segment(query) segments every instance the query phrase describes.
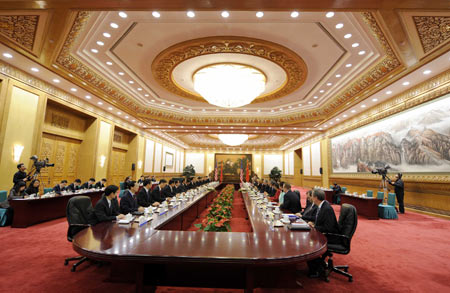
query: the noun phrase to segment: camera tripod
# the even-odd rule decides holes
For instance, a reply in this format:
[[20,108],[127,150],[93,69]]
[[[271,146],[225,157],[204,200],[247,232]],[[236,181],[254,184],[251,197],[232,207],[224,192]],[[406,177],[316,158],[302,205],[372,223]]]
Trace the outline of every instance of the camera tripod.
[[389,191],[389,189],[387,185],[387,181],[391,179],[388,178],[390,177],[384,176],[383,175],[379,186],[379,190],[383,190],[383,204],[387,204],[387,198]]

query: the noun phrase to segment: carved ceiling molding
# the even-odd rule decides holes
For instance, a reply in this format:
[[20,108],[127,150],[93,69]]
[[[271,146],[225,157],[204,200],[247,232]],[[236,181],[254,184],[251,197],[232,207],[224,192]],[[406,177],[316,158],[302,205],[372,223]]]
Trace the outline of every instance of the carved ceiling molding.
[[39,15],[0,15],[0,34],[9,40],[19,45],[24,49],[32,52],[34,47],[39,20]]
[[89,88],[94,91],[98,90],[107,95],[105,99],[109,102],[119,105],[138,115],[141,118],[156,119],[159,121],[165,121],[170,123],[192,125],[232,123],[230,124],[255,125],[267,124],[278,125],[285,125],[307,121],[320,120],[332,113],[337,108],[355,99],[361,92],[366,91],[374,87],[376,83],[385,78],[388,74],[401,67],[401,63],[397,57],[383,33],[372,13],[368,12],[362,13],[362,17],[386,54],[379,63],[374,66],[366,73],[341,92],[334,98],[329,100],[318,109],[313,109],[295,113],[269,117],[261,115],[260,117],[242,117],[230,116],[212,117],[195,114],[185,114],[172,112],[143,106],[139,104],[131,97],[125,94],[115,87],[105,78],[75,58],[70,53],[71,49],[74,44],[76,39],[87,24],[91,13],[86,11],[80,11],[77,15],[72,27],[56,60],[58,64],[62,65],[65,69],[79,77],[89,84]]
[[450,16],[412,16],[421,44],[425,54],[444,44],[450,39]]
[[241,54],[263,58],[277,64],[285,71],[287,78],[285,84],[274,92],[268,94],[255,99],[252,103],[257,103],[269,101],[283,97],[295,91],[305,82],[308,70],[304,60],[293,51],[279,44],[264,40],[252,38],[236,36],[216,36],[189,40],[171,46],[159,53],[153,61],[151,67],[152,73],[156,81],[164,88],[170,92],[183,97],[197,101],[205,102],[204,98],[199,95],[187,91],[176,84],[172,78],[172,73],[176,66],[187,60],[197,57],[215,54],[224,54],[228,53]]

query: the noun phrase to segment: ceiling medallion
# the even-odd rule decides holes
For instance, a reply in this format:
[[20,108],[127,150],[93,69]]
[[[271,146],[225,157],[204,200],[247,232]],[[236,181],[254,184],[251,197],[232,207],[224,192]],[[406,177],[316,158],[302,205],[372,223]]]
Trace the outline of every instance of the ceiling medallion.
[[284,70],[287,78],[285,83],[275,91],[259,97],[253,100],[253,103],[269,101],[283,97],[295,91],[305,82],[307,75],[307,66],[301,57],[291,50],[279,44],[263,40],[251,38],[235,36],[219,36],[217,37],[209,37],[190,40],[176,44],[162,51],[152,62],[152,72],[155,79],[163,88],[179,96],[198,101],[205,101],[201,96],[186,90],[175,83],[172,77],[172,73],[175,67],[183,62],[192,58],[214,54],[222,54],[227,53],[248,55],[263,58],[276,64]]
[[248,140],[248,135],[246,134],[219,134],[218,137],[225,145],[232,146],[236,146],[240,145],[244,143]]

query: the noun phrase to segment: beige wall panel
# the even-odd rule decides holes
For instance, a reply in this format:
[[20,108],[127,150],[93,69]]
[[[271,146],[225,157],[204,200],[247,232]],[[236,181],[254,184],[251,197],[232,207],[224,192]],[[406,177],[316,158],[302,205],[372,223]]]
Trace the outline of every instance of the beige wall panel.
[[[111,124],[103,121],[101,121],[99,127],[98,144],[96,157],[94,157],[94,161],[96,162],[95,167],[95,176],[94,176],[96,180],[103,178],[107,176],[108,163],[110,159],[111,145],[111,137],[113,132],[112,129],[113,129]],[[103,156],[104,160],[103,165],[101,163]]]

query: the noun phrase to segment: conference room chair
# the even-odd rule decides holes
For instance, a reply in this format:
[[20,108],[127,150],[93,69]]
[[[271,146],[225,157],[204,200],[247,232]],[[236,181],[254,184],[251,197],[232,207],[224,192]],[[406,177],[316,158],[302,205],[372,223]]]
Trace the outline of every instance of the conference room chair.
[[351,241],[354,234],[356,230],[357,224],[357,213],[356,209],[353,205],[347,204],[343,204],[341,208],[340,213],[338,224],[340,233],[339,234],[329,233],[324,233],[328,240],[328,245],[327,252],[321,257],[325,260],[327,256],[328,258],[327,267],[325,277],[325,281],[329,283],[329,275],[333,272],[343,275],[347,277],[349,282],[353,282],[353,277],[348,271],[349,265],[343,265],[335,266],[333,262],[333,253],[341,254],[345,255],[350,253]]
[[341,187],[342,192],[345,193],[346,193],[347,189],[347,187]]
[[380,218],[387,219],[398,219],[398,215],[396,210],[395,207],[395,197],[396,197],[395,193],[389,193],[388,196],[388,200],[386,205],[382,204],[382,203],[378,205],[378,213]]
[[377,199],[382,199],[383,201],[384,197],[384,192],[380,191],[378,191],[377,194]]
[[334,185],[330,185],[330,189],[333,189]]
[[300,202],[300,211],[302,209],[301,204],[301,195],[299,190],[294,190],[295,193],[298,194]]
[[3,190],[0,190],[0,202],[3,202],[7,200],[7,191]]
[[125,190],[125,186],[124,182],[120,182],[119,184],[120,190]]
[[44,194],[51,192],[53,189],[51,188],[44,188]]
[[[90,197],[86,196],[73,196],[68,202],[66,209],[66,214],[67,220],[69,225],[67,233],[67,241],[71,242],[76,234],[89,226],[89,214],[93,213],[93,209]],[[75,272],[77,267],[87,260],[87,258],[82,256],[77,256],[79,257],[66,258],[63,265],[67,265],[71,261],[79,261],[73,265],[71,271]]]
[[[7,218],[7,209],[1,208],[0,209],[0,227],[1,227],[5,226]],[[7,200],[7,191],[1,190],[0,193],[0,202],[3,202]]]
[[373,197],[373,191],[371,190],[367,190],[367,197]]

